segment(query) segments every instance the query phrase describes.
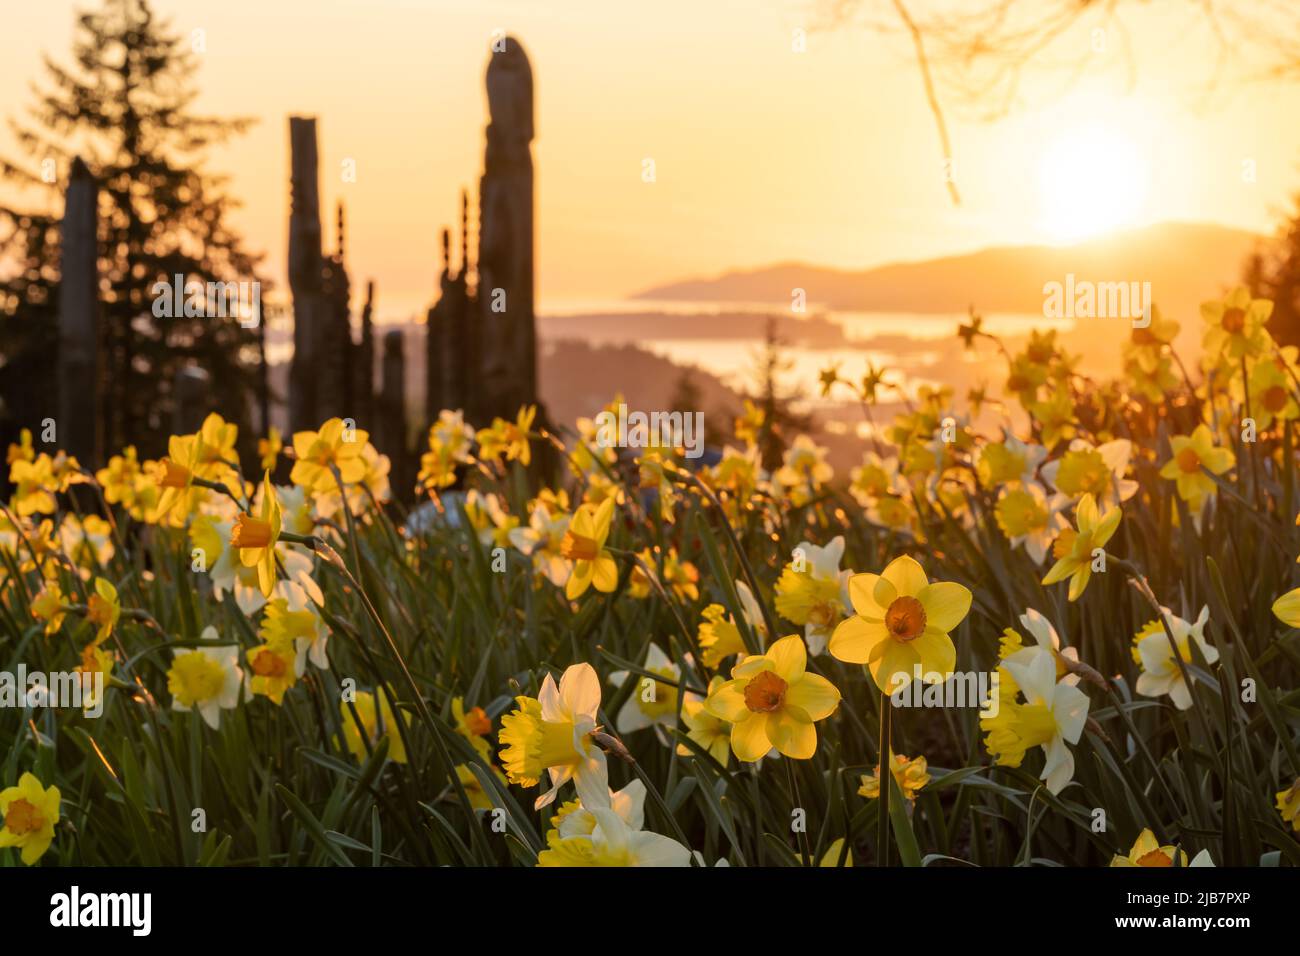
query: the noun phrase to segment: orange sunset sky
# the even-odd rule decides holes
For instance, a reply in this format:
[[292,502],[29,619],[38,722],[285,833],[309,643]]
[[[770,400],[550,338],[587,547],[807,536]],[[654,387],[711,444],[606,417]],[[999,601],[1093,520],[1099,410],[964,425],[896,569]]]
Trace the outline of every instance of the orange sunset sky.
[[[674,279],[792,259],[851,268],[999,245],[1056,241],[1118,227],[1170,220],[1212,221],[1270,233],[1300,178],[1300,85],[1250,81],[1248,49],[1207,93],[1218,53],[1209,30],[1181,0],[1146,4],[1123,15],[1135,76],[1117,34],[1072,85],[1059,72],[1033,73],[1022,84],[1019,105],[1001,122],[981,123],[948,113],[963,204],[954,208],[943,186],[942,154],[907,37],[854,27],[817,31],[819,4],[805,0],[616,0],[226,0],[222,3],[158,0],[154,7],[184,33],[205,30],[197,107],[208,113],[257,117],[254,131],[210,155],[210,168],[231,174],[230,192],[245,203],[234,219],[252,248],[267,253],[266,273],[284,285],[288,171],[286,116],[319,116],[325,212],[340,198],[348,208],[351,275],[377,280],[381,319],[405,319],[429,304],[436,281],[438,227],[456,221],[458,189],[478,183],[486,112],[483,78],[492,31],[501,27],[521,39],[532,61],[536,86],[539,295],[544,312],[580,301],[615,298]],[[6,30],[0,37],[0,113],[17,116],[30,101],[27,84],[41,76],[41,53],[67,64],[77,4],[60,0],[3,0]],[[1091,41],[1086,29],[1062,41],[1072,56]],[[807,52],[792,51],[793,32],[808,28]],[[342,182],[342,162],[356,160],[357,183]],[[656,162],[657,182],[642,182],[643,159]],[[13,136],[2,129],[0,151],[17,157]],[[1241,175],[1246,159],[1255,163],[1254,183]],[[58,202],[30,193],[29,206]]]

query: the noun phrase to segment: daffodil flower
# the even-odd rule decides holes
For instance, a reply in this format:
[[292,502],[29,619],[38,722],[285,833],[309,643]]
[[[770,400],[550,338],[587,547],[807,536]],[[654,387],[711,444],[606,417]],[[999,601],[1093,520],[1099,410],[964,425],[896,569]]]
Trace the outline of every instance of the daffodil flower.
[[620,687],[633,675],[636,686],[616,715],[615,726],[620,734],[629,734],[652,726],[656,729],[675,726],[677,719],[678,684],[681,676],[680,666],[671,660],[657,645],[652,643],[648,647],[643,669],[673,683],[666,683],[622,670],[611,673],[609,679],[614,686]]
[[60,789],[54,785],[46,789],[32,773],[26,771],[19,779],[18,784],[0,791],[0,816],[4,817],[0,829],[0,848],[19,847],[22,862],[27,866],[36,863],[50,847],[54,837],[54,827],[60,818]]
[[374,693],[367,691],[356,691],[354,700],[350,703],[346,700],[340,700],[340,715],[342,720],[345,740],[349,750],[359,762],[368,760],[367,743],[373,748],[383,736],[388,742],[387,757],[398,764],[407,764],[408,756],[387,693],[380,690]]
[[[928,772],[926,759],[923,755],[912,758],[893,752],[890,759],[892,773],[899,790],[907,801],[915,801],[916,794],[930,782],[931,778]],[[857,794],[870,799],[879,799],[881,783],[880,767],[877,763],[874,773],[861,776],[861,785]]]
[[[731,723],[716,716],[706,706],[707,696],[714,694],[726,681],[721,675],[716,675],[711,679],[705,698],[688,692],[682,703],[682,723],[687,727],[687,737],[710,754],[712,758],[725,767],[728,761],[730,752]],[[679,744],[677,750],[678,756],[691,756],[693,752],[686,744]]]
[[[1182,670],[1174,656],[1174,650],[1162,623],[1156,622],[1135,645],[1142,668],[1136,683],[1136,691],[1145,696],[1156,697],[1168,694],[1175,707],[1181,710],[1190,709],[1193,703],[1191,691],[1184,680]],[[1218,660],[1219,652],[1205,638],[1204,629],[1208,619],[1208,607],[1202,607],[1196,621],[1191,623],[1173,614],[1166,608],[1162,608],[1178,648],[1178,656],[1187,665],[1193,664],[1189,642],[1195,641],[1205,661],[1212,664]]]
[[1127,856],[1114,856],[1109,866],[1116,867],[1171,868],[1176,867],[1213,867],[1214,865],[1207,850],[1203,850],[1188,863],[1186,854],[1174,845],[1159,845],[1152,831],[1144,827]]
[[797,570],[794,561],[786,566],[776,584],[775,601],[777,611],[788,620],[805,628],[805,637],[809,653],[816,657],[824,651],[831,634],[851,609],[847,589],[850,572],[841,570],[840,565],[845,545],[843,536],[836,536],[823,548],[805,541],[798,544],[794,553],[802,558],[803,570]]
[[276,579],[276,544],[281,532],[282,519],[280,505],[268,472],[264,474],[259,511],[256,516],[241,512],[237,517],[230,539],[230,546],[238,552],[241,565],[246,568],[257,567],[258,583],[263,595],[268,598],[272,595]]
[[1295,832],[1300,832],[1300,776],[1289,787],[1276,793],[1276,806],[1285,822],[1289,822]]
[[1207,502],[1216,493],[1216,485],[1211,475],[1223,475],[1235,465],[1235,456],[1229,449],[1215,447],[1210,429],[1202,423],[1188,436],[1172,436],[1170,440],[1172,456],[1160,469],[1160,477],[1174,481],[1178,496],[1189,505],[1195,519],[1199,519]]
[[110,636],[121,615],[121,605],[116,588],[104,578],[96,578],[94,586],[94,592],[88,597],[86,619],[96,628],[94,643],[99,645]]
[[538,865],[544,867],[679,867],[692,865],[690,850],[671,838],[650,832],[633,830],[609,807],[596,807],[589,811],[597,819],[590,837],[573,837],[562,840],[538,854]]
[[1021,752],[1039,745],[1045,752],[1045,764],[1039,779],[1045,780],[1049,793],[1058,794],[1072,779],[1074,771],[1074,757],[1068,745],[1078,743],[1085,725],[1090,703],[1088,697],[1070,680],[1057,681],[1057,665],[1050,654],[1036,654],[1026,659],[1007,658],[1003,665],[1012,676],[1025,699],[1025,703],[1014,705],[1012,729],[1019,738]]
[[830,716],[839,704],[841,697],[839,690],[825,678],[806,670],[807,651],[800,635],[790,635],[775,642],[764,654],[747,657],[732,670],[732,679],[717,687],[706,700],[706,708],[715,716],[732,723],[731,745],[738,759],[744,762],[756,762],[774,748],[785,756],[797,759],[810,759],[816,751],[817,737],[814,723]]
[[599,678],[590,664],[582,663],[567,667],[558,686],[550,674],[545,677],[538,698],[516,697],[517,709],[503,718],[499,738],[503,746],[502,761],[511,782],[526,787],[537,786],[543,771],[549,771],[551,788],[535,800],[534,809],[540,809],[552,802],[561,786],[572,780],[585,807],[594,808],[609,805],[608,773],[605,755],[590,736],[596,730],[601,694]]
[[532,508],[528,526],[512,528],[508,533],[510,543],[522,553],[532,559],[534,572],[545,578],[557,587],[564,587],[570,574],[570,564],[562,552],[564,538],[570,523],[570,516],[561,512],[554,516],[546,504],[539,501]]
[[347,484],[359,481],[365,472],[365,464],[362,458],[362,451],[369,437],[366,431],[347,427],[342,419],[335,417],[325,422],[318,431],[302,431],[294,434],[293,443],[296,459],[290,478],[294,483],[317,493],[337,489],[337,483],[331,467],[337,467],[342,483]]
[[829,643],[830,654],[843,662],[868,665],[878,688],[891,694],[911,681],[918,666],[925,682],[943,681],[954,670],[956,654],[949,632],[968,615],[972,599],[971,591],[959,584],[946,582],[929,583],[920,564],[908,555],[894,559],[881,574],[855,574],[849,581],[849,596],[855,614],[838,625]]
[[1049,585],[1070,578],[1068,600],[1072,602],[1082,595],[1090,580],[1095,549],[1103,549],[1118,527],[1122,513],[1118,506],[1101,513],[1092,495],[1086,493],[1076,507],[1077,530],[1069,527],[1061,532],[1053,548],[1057,561],[1042,580],[1042,585]]
[[574,563],[565,587],[568,600],[576,600],[594,584],[598,591],[609,593],[616,589],[618,577],[617,565],[605,545],[609,535],[614,511],[614,500],[607,499],[597,506],[586,503],[577,509],[565,534],[562,546],[562,555]]
[[[201,647],[175,650],[172,666],[167,675],[168,688],[173,698],[173,710],[186,712],[197,709],[205,722],[214,730],[220,729],[220,710],[235,708],[238,704],[243,683],[243,673],[238,665],[239,647],[233,644],[227,646]],[[219,639],[215,627],[209,626],[200,634],[201,640],[212,641]]]

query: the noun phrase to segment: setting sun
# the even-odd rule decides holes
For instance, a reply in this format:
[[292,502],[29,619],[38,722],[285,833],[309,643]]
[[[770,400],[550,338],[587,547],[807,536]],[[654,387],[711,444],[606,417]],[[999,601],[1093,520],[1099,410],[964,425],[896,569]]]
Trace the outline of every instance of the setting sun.
[[1039,163],[1039,196],[1044,230],[1057,240],[1072,240],[1091,236],[1134,223],[1145,199],[1149,173],[1147,160],[1134,143],[1122,133],[1101,125],[1091,125],[1070,130],[1047,144]]

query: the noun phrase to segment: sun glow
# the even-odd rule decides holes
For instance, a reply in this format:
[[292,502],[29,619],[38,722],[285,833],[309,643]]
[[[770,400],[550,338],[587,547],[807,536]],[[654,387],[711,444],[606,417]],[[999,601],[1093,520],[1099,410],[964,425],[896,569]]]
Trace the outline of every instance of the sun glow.
[[1057,241],[1081,239],[1135,224],[1146,196],[1150,170],[1145,156],[1126,135],[1103,125],[1090,125],[1072,129],[1053,140],[1045,147],[1039,162],[1038,184],[1043,229]]

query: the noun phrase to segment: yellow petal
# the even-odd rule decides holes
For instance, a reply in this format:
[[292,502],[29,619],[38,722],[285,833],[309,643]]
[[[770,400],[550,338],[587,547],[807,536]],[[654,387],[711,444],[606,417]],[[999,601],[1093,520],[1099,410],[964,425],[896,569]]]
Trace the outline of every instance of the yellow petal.
[[806,664],[806,651],[802,638],[797,635],[791,635],[776,641],[765,653],[773,662],[773,668],[779,676],[789,684],[799,681],[804,675]]
[[926,576],[920,564],[909,556],[905,555],[897,558],[888,565],[882,573],[882,577],[893,585],[898,596],[915,596],[928,585]]
[[950,582],[938,582],[925,586],[917,596],[925,611],[928,626],[945,633],[954,629],[968,614],[972,600],[972,593],[965,587],[959,584]]
[[785,756],[795,759],[809,759],[815,754],[817,741],[816,731],[812,722],[804,720],[787,710],[783,709],[766,716],[766,735],[774,746]]
[[883,620],[886,608],[876,603],[874,592],[880,576],[872,573],[854,574],[849,580],[848,589],[851,604],[858,615],[879,620]]
[[749,717],[733,724],[731,735],[732,748],[738,759],[744,762],[753,762],[759,760],[773,747],[766,731],[767,722],[764,715],[756,715],[751,713]]
[[840,623],[833,633],[828,646],[831,654],[837,659],[847,663],[864,664],[870,660],[873,650],[881,641],[890,639],[888,631],[882,621],[870,622],[854,615]]
[[832,714],[841,700],[841,694],[831,682],[820,675],[805,672],[803,679],[787,688],[785,700],[787,704],[800,708],[814,721],[824,719]]

